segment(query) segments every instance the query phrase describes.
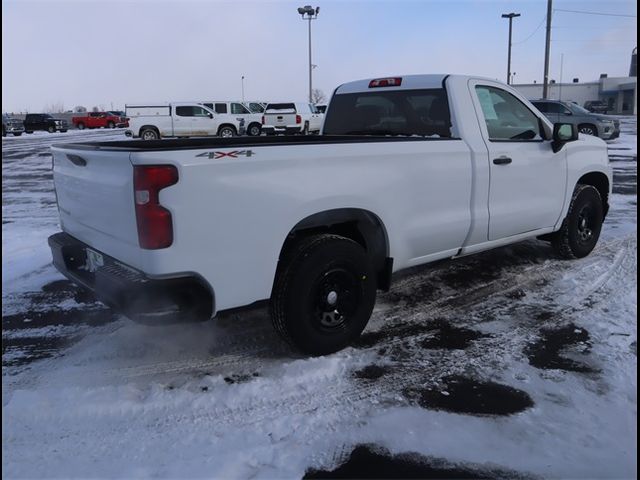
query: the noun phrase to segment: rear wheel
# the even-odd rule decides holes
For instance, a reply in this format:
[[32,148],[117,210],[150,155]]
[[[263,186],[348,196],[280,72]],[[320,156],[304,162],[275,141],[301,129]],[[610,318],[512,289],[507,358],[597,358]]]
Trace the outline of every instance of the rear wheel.
[[56,129],[54,126],[49,126],[47,130],[50,133],[55,133]]
[[18,133],[13,133],[14,136],[21,136],[22,134],[22,132],[16,132]]
[[159,134],[155,129],[151,128],[144,128],[140,133],[140,135],[141,139],[146,140],[156,140],[160,138]]
[[345,237],[325,234],[309,237],[300,241],[293,249],[278,273],[271,300],[270,311],[274,327],[285,340],[304,353],[315,355],[329,354],[345,347],[358,337],[368,322],[375,304],[376,284],[373,268],[365,251],[359,244]]
[[261,133],[261,128],[260,124],[256,123],[252,123],[247,130],[247,134],[250,136],[259,136]]
[[115,123],[111,121],[110,120],[107,124],[107,128],[111,129],[115,128]]
[[560,256],[569,259],[586,257],[594,248],[600,235],[604,214],[602,199],[598,190],[590,185],[578,184],[574,191],[568,213],[563,222],[561,229],[553,234],[551,240],[553,246]]

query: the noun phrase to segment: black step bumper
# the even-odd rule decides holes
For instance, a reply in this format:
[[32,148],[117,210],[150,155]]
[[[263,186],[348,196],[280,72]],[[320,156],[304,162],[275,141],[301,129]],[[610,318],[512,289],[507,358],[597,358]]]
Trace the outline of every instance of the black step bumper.
[[[160,324],[207,320],[211,317],[213,309],[213,295],[203,280],[195,275],[188,275],[171,278],[151,278],[140,271],[126,265],[107,255],[92,248],[64,232],[60,232],[49,237],[48,242],[52,252],[54,266],[71,281],[92,291],[98,299],[110,307],[132,319],[144,323],[156,323]],[[87,247],[103,256],[101,266],[88,266]]]

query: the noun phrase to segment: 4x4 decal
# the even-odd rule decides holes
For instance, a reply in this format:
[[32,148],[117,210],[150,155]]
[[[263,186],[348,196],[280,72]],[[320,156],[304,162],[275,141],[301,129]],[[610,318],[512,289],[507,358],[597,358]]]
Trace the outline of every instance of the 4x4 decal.
[[250,157],[254,154],[252,150],[241,150],[237,151],[233,151],[227,152],[220,151],[206,152],[196,155],[196,157],[206,157],[210,159],[218,159],[226,157],[234,158],[238,158],[238,156],[243,156]]

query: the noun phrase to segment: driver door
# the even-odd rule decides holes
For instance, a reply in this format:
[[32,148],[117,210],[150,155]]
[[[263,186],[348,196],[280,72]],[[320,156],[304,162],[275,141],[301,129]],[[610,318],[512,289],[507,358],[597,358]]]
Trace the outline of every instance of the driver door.
[[488,203],[489,217],[489,240],[495,240],[555,225],[559,218],[564,203],[567,175],[566,149],[553,153],[550,142],[544,139],[539,119],[525,103],[496,83],[473,81],[469,85],[480,120],[481,129],[489,155],[490,183]]

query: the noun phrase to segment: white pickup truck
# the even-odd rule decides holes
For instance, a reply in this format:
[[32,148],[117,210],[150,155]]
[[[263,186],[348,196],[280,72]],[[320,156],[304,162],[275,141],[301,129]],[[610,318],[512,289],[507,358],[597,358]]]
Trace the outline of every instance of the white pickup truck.
[[155,140],[165,137],[184,137],[211,136],[230,137],[244,133],[244,121],[228,115],[218,115],[209,108],[196,102],[176,102],[167,104],[147,104],[125,105],[126,115],[129,119],[129,129],[124,132],[126,136],[148,140]]
[[444,258],[453,258],[536,237],[552,242],[561,258],[585,257],[595,247],[608,206],[612,180],[606,145],[598,138],[578,134],[573,125],[551,123],[516,91],[494,80],[455,75],[416,75],[350,82],[337,88],[328,107],[322,136],[267,137],[78,143],[53,147],[53,170],[62,230],[49,238],[55,266],[70,279],[95,291],[99,298],[133,318],[144,322],[208,319],[220,311],[269,299],[273,323],[278,332],[299,349],[310,354],[325,354],[348,346],[365,328],[375,303],[376,291],[389,289],[393,272]]

